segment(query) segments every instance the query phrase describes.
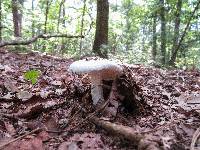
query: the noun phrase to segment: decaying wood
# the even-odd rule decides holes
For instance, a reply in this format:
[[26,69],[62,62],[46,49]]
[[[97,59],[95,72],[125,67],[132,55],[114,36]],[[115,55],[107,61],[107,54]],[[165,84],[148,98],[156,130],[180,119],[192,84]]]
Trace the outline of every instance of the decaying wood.
[[123,66],[125,74],[123,74],[116,80],[117,84],[117,88],[120,95],[124,97],[123,101],[122,99],[122,104],[128,112],[129,112],[136,115],[139,114],[143,114],[147,113],[148,109],[147,108],[149,107],[145,100],[141,87],[139,87],[133,75],[134,74],[131,69],[127,66]]
[[146,136],[141,134],[137,132],[132,128],[127,126],[122,125],[118,125],[114,123],[112,123],[108,121],[102,120],[96,117],[94,117],[90,119],[90,121],[98,126],[99,126],[106,130],[110,133],[118,135],[120,135],[125,138],[131,141],[136,145],[138,145],[138,149],[141,150],[161,150],[161,149],[159,141],[154,140],[154,137],[146,135]]
[[10,45],[27,45],[32,43],[36,41],[40,38],[45,39],[54,38],[52,37],[57,38],[63,37],[68,38],[83,38],[85,37],[80,35],[74,36],[66,34],[59,34],[53,35],[41,34],[39,35],[38,35],[34,37],[27,40],[17,40],[7,41],[3,41],[0,43],[0,47],[2,47]]

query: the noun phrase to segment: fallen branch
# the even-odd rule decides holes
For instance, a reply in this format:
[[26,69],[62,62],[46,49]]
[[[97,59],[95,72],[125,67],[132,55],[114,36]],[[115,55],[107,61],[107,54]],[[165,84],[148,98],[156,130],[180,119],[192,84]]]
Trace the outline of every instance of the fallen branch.
[[200,135],[200,126],[195,132],[193,135],[192,141],[190,146],[190,150],[195,150],[195,144],[198,139]]
[[137,132],[132,128],[127,126],[119,125],[112,123],[108,121],[102,120],[96,117],[92,117],[90,120],[90,121],[98,126],[99,126],[106,130],[110,133],[118,135],[120,135],[126,139],[132,141],[134,145],[137,145],[139,150],[160,150],[163,149],[159,146],[162,145],[158,137],[154,137],[149,135],[143,135]]
[[35,129],[27,133],[12,140],[7,142],[8,143],[6,143],[2,145],[0,145],[0,150],[4,148],[6,146],[7,146],[12,143],[16,141],[20,140],[25,137],[34,133],[38,131],[39,131],[43,130],[40,128],[36,128],[38,129]]
[[4,41],[0,43],[0,47],[2,47],[10,45],[27,45],[32,43],[36,41],[40,38],[45,39],[62,37],[69,38],[84,38],[84,36],[81,36],[77,35],[79,36],[74,36],[65,34],[51,35],[43,34],[39,34],[41,35],[38,35],[34,37],[27,40],[20,40],[22,39],[8,41]]

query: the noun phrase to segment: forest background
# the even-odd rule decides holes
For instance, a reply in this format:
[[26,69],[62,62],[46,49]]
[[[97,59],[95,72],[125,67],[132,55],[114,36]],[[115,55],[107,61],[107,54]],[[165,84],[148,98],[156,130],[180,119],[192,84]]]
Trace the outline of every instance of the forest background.
[[99,55],[101,57],[115,58],[129,63],[137,63],[150,64],[158,66],[174,66],[182,68],[200,68],[200,29],[200,21],[199,0],[142,0],[144,1],[131,0],[69,0],[0,0],[0,47],[9,47],[9,49],[24,52],[35,50],[35,51],[46,52],[54,55],[79,58],[85,56]]

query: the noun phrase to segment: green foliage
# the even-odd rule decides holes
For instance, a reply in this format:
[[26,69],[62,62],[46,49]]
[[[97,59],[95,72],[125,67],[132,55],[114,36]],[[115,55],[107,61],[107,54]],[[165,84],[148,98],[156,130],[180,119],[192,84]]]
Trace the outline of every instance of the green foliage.
[[[155,14],[157,14],[156,26],[157,44],[157,50],[156,63],[160,64],[161,50],[161,44],[160,36],[161,32],[160,27],[160,15],[159,17],[160,9],[159,0],[141,0],[143,1],[136,0],[118,0],[116,1],[110,1],[109,20],[109,42],[107,47],[102,47],[102,51],[108,51],[111,58],[115,57],[130,63],[142,63],[147,64],[151,60],[152,42],[153,35],[152,33],[153,19]],[[90,0],[86,1],[86,5],[85,12],[83,30],[81,25],[83,10],[83,0],[66,1],[64,5],[64,9],[61,9],[60,23],[58,20],[59,18],[59,8],[62,0],[50,0],[50,4],[47,23],[47,32],[50,34],[59,34],[80,35],[82,30],[85,37],[82,41],[82,48],[80,51],[80,39],[76,38],[72,39],[64,38],[39,39],[31,46],[34,50],[56,54],[61,54],[68,57],[82,58],[80,55],[92,56],[92,48],[95,30],[96,8],[96,0]],[[199,38],[200,40],[199,9],[193,18],[192,18],[190,27],[181,45],[177,55],[177,61],[176,63],[178,67],[195,65],[199,67],[200,54],[199,49],[200,45]],[[22,32],[23,39],[28,39],[32,37],[32,31],[35,36],[44,32],[44,25],[47,0],[34,1],[34,9],[31,8],[31,0],[26,0],[21,8],[23,13]],[[165,9],[166,25],[166,38],[167,62],[172,54],[172,50],[174,31],[174,25],[177,1],[173,0],[167,0],[164,5]],[[2,34],[3,40],[8,41],[13,39],[13,30],[12,9],[11,0],[2,0],[2,25],[3,23]],[[185,27],[198,0],[182,1],[180,31],[180,35],[182,35]],[[25,50],[30,48],[20,47],[20,50]]]
[[24,73],[24,78],[29,81],[31,81],[32,84],[35,84],[37,82],[38,78],[40,75],[41,74],[40,71],[36,70],[30,70]]

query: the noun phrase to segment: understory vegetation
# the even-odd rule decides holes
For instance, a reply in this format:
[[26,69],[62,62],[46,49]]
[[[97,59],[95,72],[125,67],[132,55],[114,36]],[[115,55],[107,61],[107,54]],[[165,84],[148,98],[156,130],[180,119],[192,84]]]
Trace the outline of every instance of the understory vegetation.
[[[98,15],[98,2],[91,0],[73,0],[69,1],[63,0],[42,0],[38,1],[34,0],[1,0],[0,26],[0,41],[4,42],[14,40],[28,40],[41,34],[58,35],[50,38],[39,38],[33,42],[28,43],[14,48],[23,51],[28,51],[32,50],[49,53],[55,55],[79,58],[83,56],[92,56],[96,54],[102,56],[103,52],[110,58],[114,58],[119,59],[124,62],[135,63],[152,64],[158,66],[173,66],[192,69],[200,67],[200,45],[199,41],[200,37],[199,30],[199,0],[151,0],[144,0],[140,1],[136,0],[116,0],[104,1],[103,3],[109,2],[109,12],[101,15],[104,19],[108,14],[108,34],[105,42],[100,44],[99,48],[102,53],[97,53],[94,49],[94,41],[96,27],[99,22],[95,20]],[[106,22],[102,23],[104,27]]]

